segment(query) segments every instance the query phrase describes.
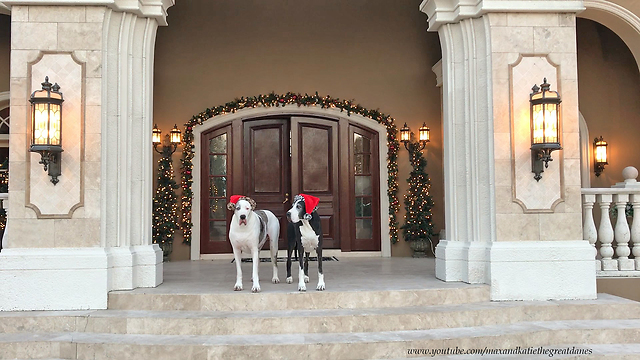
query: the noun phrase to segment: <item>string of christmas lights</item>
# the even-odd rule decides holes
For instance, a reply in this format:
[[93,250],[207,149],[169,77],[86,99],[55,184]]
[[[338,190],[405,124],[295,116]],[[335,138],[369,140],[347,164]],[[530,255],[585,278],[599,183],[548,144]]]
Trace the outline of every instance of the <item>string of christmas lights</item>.
[[156,192],[153,199],[153,229],[152,236],[153,242],[159,245],[162,248],[165,258],[171,250],[175,231],[179,228],[177,196],[175,190],[179,188],[174,178],[173,161],[168,147],[164,147],[161,158],[158,163],[158,172]]
[[372,119],[385,126],[387,130],[388,162],[388,173],[389,221],[391,242],[395,244],[398,240],[398,228],[397,213],[400,207],[398,196],[398,168],[397,159],[399,144],[395,119],[376,110],[369,110],[350,100],[335,99],[329,96],[320,97],[317,92],[313,95],[294,93],[289,92],[283,95],[273,93],[251,97],[243,97],[219,106],[207,109],[191,118],[185,125],[184,138],[184,145],[181,161],[181,171],[182,175],[181,186],[182,190],[181,207],[182,221],[181,226],[184,236],[184,243],[190,244],[192,235],[192,197],[194,144],[193,126],[202,124],[207,120],[215,116],[232,113],[245,108],[268,107],[283,107],[288,105],[305,106],[319,106],[323,108],[336,108],[350,116],[353,113]]
[[424,171],[427,163],[417,142],[411,142],[407,144],[410,157],[410,162],[413,168],[407,181],[409,185],[409,189],[404,196],[404,203],[406,211],[404,218],[405,222],[402,228],[405,241],[430,241],[433,235],[432,212],[433,200],[430,194],[430,189],[431,185],[429,177]]

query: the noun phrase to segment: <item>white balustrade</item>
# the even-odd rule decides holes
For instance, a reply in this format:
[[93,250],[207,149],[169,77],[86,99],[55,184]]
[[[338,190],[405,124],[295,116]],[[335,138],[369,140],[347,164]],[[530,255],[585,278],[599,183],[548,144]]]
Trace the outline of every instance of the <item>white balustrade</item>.
[[[596,247],[596,243],[598,235],[595,223],[593,216],[593,208],[596,198],[596,196],[592,194],[583,195],[583,218],[584,222],[583,227],[583,235],[584,239],[589,241],[593,248],[593,255],[595,259],[598,254]],[[597,271],[602,269],[600,260],[596,260],[595,267]],[[639,250],[640,252],[640,245]]]
[[[630,238],[633,245],[632,250],[632,254],[635,260],[635,269],[640,270],[640,211],[634,211],[632,225],[630,230],[631,234]],[[640,194],[632,194],[631,198],[632,209],[640,209]]]
[[[588,188],[582,189],[583,205],[583,236],[594,248],[594,264],[598,277],[640,277],[640,183],[636,181],[638,170],[632,167],[628,167],[623,170],[624,181],[609,188]],[[627,218],[627,208],[630,204],[633,214]],[[599,214],[600,219],[597,228],[595,218]],[[615,227],[611,223],[614,218]]]

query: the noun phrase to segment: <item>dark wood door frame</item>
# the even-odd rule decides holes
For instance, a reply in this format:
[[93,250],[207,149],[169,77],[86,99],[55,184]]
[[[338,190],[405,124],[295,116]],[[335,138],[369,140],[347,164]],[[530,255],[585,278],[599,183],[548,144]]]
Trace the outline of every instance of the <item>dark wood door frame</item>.
[[[239,118],[220,126],[203,132],[202,149],[206,149],[205,142],[205,135],[226,128],[229,133],[229,159],[228,169],[229,177],[227,195],[242,194],[248,189],[245,179],[246,166],[243,155],[252,149],[246,145],[247,141],[245,130],[247,122],[266,125],[277,120],[289,122],[292,139],[298,139],[291,142],[291,154],[300,154],[301,139],[300,132],[303,127],[328,130],[330,140],[328,146],[331,153],[329,163],[333,170],[330,183],[334,184],[329,194],[310,194],[321,198],[321,208],[326,207],[335,209],[338,215],[333,222],[335,238],[333,245],[344,252],[355,251],[381,251],[380,223],[386,218],[380,218],[380,173],[378,132],[340,117],[336,118],[324,117],[320,115],[292,115],[262,116],[250,118]],[[373,200],[372,209],[374,220],[372,245],[363,246],[355,241],[354,185],[353,164],[353,128],[370,135],[372,140],[372,160]],[[208,201],[204,201],[206,192],[205,178],[208,153],[203,150],[202,167],[200,237],[201,245],[200,254],[208,254],[202,245],[205,237],[209,235],[205,223],[208,223]],[[302,169],[294,159],[289,164],[290,188],[287,205],[289,206],[293,195],[300,192]],[[286,227],[281,229],[281,236],[286,236]],[[232,215],[229,211],[227,225]],[[288,141],[282,140],[289,147]],[[284,249],[283,243],[278,247]]]

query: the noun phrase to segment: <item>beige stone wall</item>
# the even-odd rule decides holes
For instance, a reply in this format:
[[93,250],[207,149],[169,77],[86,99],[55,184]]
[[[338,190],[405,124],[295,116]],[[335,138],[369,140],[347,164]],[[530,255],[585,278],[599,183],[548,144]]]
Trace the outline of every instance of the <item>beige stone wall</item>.
[[602,25],[586,19],[578,19],[577,25],[579,89],[580,99],[580,109],[589,129],[589,143],[592,144],[595,137],[602,136],[609,144],[609,163],[600,177],[596,177],[593,171],[593,155],[590,151],[591,174],[590,172],[591,187],[608,187],[623,180],[621,172],[625,166],[634,166],[640,169],[640,143],[637,138],[640,133],[640,77],[637,64],[627,45],[614,33]]
[[[105,9],[98,7],[81,7],[13,6],[11,20],[11,79],[10,190],[8,247],[42,248],[100,246],[100,210],[101,110],[102,25]],[[43,74],[48,75],[51,82],[59,83],[62,91],[69,100],[63,104],[63,162],[61,180],[56,186],[50,183],[39,162],[39,155],[28,151],[30,143],[30,123],[28,99],[32,91],[39,89]]]
[[[575,33],[575,16],[567,14],[490,14],[493,76],[494,150],[495,155],[496,207],[497,241],[580,240],[582,236],[581,225],[580,173],[579,162],[578,105]],[[553,153],[553,159],[540,182],[535,181],[531,172],[529,109],[528,95],[532,86],[541,83],[546,75],[552,90],[559,90],[563,101],[561,108],[562,150]]]
[[[443,187],[440,94],[431,66],[441,58],[438,34],[426,32],[427,25],[426,16],[418,11],[417,2],[406,0],[398,1],[374,0],[303,2],[292,3],[286,0],[229,2],[189,0],[169,9],[169,27],[159,27],[156,46],[154,89],[154,120],[165,133],[176,123],[181,124],[204,109],[241,97],[273,92],[283,93],[288,91],[327,94],[337,98],[354,99],[364,106],[390,114],[396,118],[400,128],[405,121],[415,133],[424,121],[431,127],[431,142],[427,149],[428,171],[432,181],[432,192],[435,203],[433,219],[438,231],[443,227]],[[400,201],[407,187],[406,179],[410,170],[406,149],[402,146],[399,160]],[[187,259],[189,249],[181,246],[177,236],[173,259]],[[392,247],[393,256],[408,256],[412,251],[402,242]],[[179,153],[174,156],[174,167],[179,169]]]
[[606,293],[622,297],[636,301],[640,301],[640,279],[636,278],[601,278],[597,280],[597,285],[598,293]]

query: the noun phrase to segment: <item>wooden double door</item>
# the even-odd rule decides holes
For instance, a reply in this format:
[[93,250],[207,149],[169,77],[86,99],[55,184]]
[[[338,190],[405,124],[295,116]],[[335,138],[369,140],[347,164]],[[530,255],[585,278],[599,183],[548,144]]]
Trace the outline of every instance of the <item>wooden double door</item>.
[[343,251],[380,250],[379,187],[379,170],[377,133],[351,124],[347,121],[313,117],[289,116],[285,117],[237,120],[226,126],[204,133],[202,137],[202,149],[209,154],[202,157],[202,169],[201,254],[228,253],[232,251],[227,235],[232,213],[225,208],[230,195],[241,194],[256,200],[259,209],[268,209],[277,216],[281,224],[279,249],[286,249],[286,213],[292,206],[293,197],[300,192],[320,198],[318,210],[321,219],[324,239],[323,249],[339,249]]

